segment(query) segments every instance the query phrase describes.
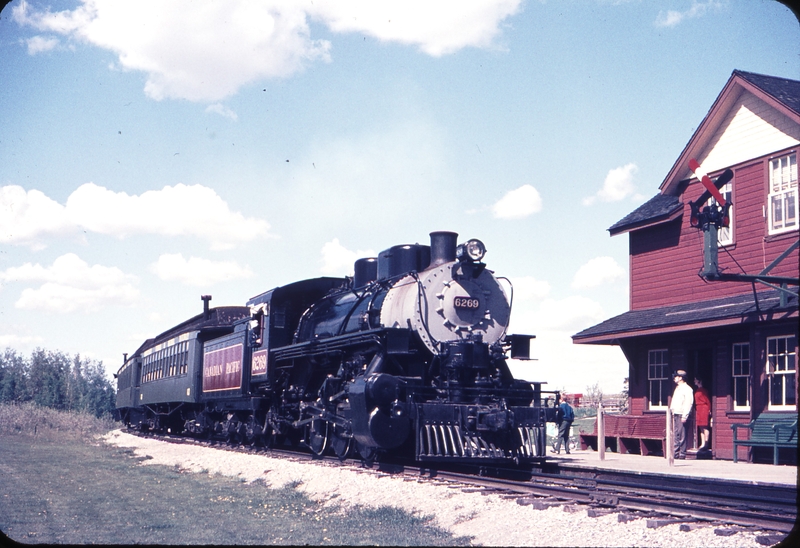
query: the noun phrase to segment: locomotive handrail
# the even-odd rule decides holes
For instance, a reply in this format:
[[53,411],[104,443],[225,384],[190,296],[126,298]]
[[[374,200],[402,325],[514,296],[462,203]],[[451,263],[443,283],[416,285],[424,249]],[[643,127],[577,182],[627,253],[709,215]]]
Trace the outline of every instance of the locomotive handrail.
[[428,326],[427,318],[423,314],[423,309],[427,314],[428,308],[427,304],[427,299],[425,299],[425,307],[422,306],[424,297],[426,297],[422,282],[419,278],[419,274],[414,271],[410,273],[416,282],[418,294],[418,302],[420,321],[433,345],[439,344],[438,340],[434,338]]
[[[498,276],[495,280],[504,280],[508,283],[510,290],[510,295],[508,300],[509,308],[509,318],[513,310],[513,295],[514,291],[513,284],[509,278],[502,276]],[[507,323],[501,336],[498,340],[503,340],[507,332],[508,328],[508,324]],[[502,285],[498,284],[502,291]]]
[[274,359],[279,360],[285,360],[305,356],[309,356],[332,351],[347,347],[354,344],[374,343],[380,345],[382,344],[382,335],[392,331],[405,334],[405,330],[396,328],[377,328],[371,330],[352,333],[307,341],[302,343],[288,345],[274,349],[273,354]]

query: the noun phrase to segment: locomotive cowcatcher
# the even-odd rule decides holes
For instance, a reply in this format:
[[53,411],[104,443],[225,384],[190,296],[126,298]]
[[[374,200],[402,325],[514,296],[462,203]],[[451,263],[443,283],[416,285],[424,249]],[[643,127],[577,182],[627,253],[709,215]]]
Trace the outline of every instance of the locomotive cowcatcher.
[[117,414],[129,428],[211,438],[226,438],[229,442],[268,447],[288,442],[305,446],[318,456],[330,450],[342,459],[353,452],[370,462],[382,453],[396,453],[421,461],[528,462],[545,458],[545,422],[554,420],[554,408],[544,405],[543,383],[513,379],[506,358],[529,359],[531,336],[506,334],[511,310],[510,281],[495,276],[482,261],[486,250],[482,242],[473,239],[457,246],[457,233],[433,232],[429,245],[396,245],[380,253],[378,257],[356,260],[353,278],[312,278],[275,288],[251,298],[244,307],[209,307],[210,296],[204,296],[204,312],[148,341],[127,358],[118,373]]

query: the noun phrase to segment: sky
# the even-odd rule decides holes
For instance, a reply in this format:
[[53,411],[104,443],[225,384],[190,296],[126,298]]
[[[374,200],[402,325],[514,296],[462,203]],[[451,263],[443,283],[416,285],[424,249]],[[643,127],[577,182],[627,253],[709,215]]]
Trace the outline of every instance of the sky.
[[431,231],[447,230],[485,242],[487,266],[515,287],[510,332],[533,334],[532,361],[512,363],[515,376],[577,393],[597,383],[605,393],[621,392],[628,365],[619,347],[572,345],[571,335],[629,309],[628,236],[610,237],[607,229],[654,194],[735,69],[800,80],[800,24],[786,6],[771,0],[502,0],[420,1],[90,0],[40,2],[13,0],[0,12],[0,346],[28,355],[36,347],[102,361],[110,376],[143,341],[202,311],[201,295],[212,294],[211,306],[240,305],[266,290],[302,279],[353,274],[353,261],[399,244],[428,243]]

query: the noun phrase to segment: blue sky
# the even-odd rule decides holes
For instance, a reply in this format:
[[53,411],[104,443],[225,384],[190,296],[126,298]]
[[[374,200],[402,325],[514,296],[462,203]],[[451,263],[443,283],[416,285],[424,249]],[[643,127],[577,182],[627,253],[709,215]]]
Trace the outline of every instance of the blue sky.
[[598,382],[607,393],[619,391],[628,368],[619,348],[571,345],[570,335],[628,309],[627,238],[610,238],[606,229],[653,195],[734,69],[800,79],[800,28],[794,15],[779,2],[754,0],[414,1],[145,1],[91,0],[50,3],[14,0],[0,13],[0,345],[28,354],[36,346],[102,360],[110,373],[144,340],[203,310],[200,294],[213,294],[212,305],[237,305],[272,287],[315,276],[351,274],[353,261],[400,243],[427,243],[429,231],[448,230],[486,242],[488,266],[516,287],[511,332],[536,334],[532,350],[538,361],[514,364],[515,375],[576,392]]

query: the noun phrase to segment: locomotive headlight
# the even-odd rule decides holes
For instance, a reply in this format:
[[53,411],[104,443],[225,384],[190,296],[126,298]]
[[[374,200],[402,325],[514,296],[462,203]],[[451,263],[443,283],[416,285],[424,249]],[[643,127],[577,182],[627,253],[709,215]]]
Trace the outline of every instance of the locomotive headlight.
[[485,245],[480,240],[472,239],[462,244],[457,247],[456,254],[457,259],[461,261],[469,260],[473,262],[478,262],[483,258],[486,252]]

